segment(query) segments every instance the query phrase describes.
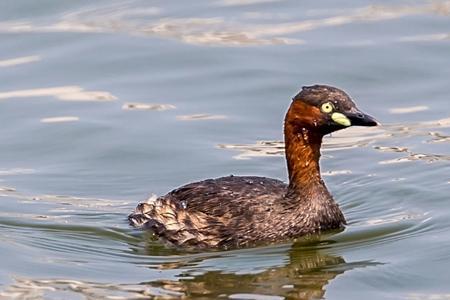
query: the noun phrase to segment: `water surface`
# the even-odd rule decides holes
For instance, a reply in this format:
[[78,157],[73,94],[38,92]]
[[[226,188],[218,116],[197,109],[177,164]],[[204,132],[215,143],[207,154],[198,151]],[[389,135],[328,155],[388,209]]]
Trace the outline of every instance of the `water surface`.
[[[221,299],[388,299],[450,299],[449,275],[450,263],[450,208],[448,204],[450,187],[450,96],[450,1],[326,1],[306,3],[285,0],[149,1],[37,1],[23,0],[0,3],[0,140],[0,299],[121,299],[176,298]],[[136,203],[152,194],[162,194],[184,183],[230,174],[267,176],[286,180],[282,138],[282,119],[291,99],[302,85],[325,83],[346,89],[362,109],[379,118],[383,127],[349,129],[326,137],[321,168],[328,186],[345,213],[350,225],[341,233],[322,236],[320,241],[302,240],[286,244],[222,252],[189,253],[166,248],[145,233],[130,228],[125,219]]]

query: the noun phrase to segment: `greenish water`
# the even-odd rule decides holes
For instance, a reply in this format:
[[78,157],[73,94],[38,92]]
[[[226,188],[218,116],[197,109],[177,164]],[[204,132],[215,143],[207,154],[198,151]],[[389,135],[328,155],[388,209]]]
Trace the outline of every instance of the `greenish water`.
[[[450,207],[449,202],[450,180],[450,1],[332,1],[308,2],[273,0],[157,1],[39,1],[23,0],[0,2],[0,254],[0,299],[146,299],[151,298],[228,299],[450,299]],[[334,84],[350,93],[361,108],[383,122],[383,127],[350,129],[326,138],[322,166],[324,178],[350,223],[342,233],[320,237],[320,241],[302,241],[288,244],[222,252],[190,253],[168,249],[145,234],[129,227],[125,218],[138,202],[153,194],[162,194],[182,184],[201,179],[226,175],[259,175],[287,180],[282,150],[282,120],[291,98],[301,86],[316,83]]]

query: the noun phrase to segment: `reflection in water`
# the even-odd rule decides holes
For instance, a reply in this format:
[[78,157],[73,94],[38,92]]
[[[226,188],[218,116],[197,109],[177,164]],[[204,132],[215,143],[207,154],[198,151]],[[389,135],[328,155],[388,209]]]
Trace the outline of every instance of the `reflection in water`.
[[177,108],[173,105],[169,104],[164,104],[144,103],[138,103],[132,102],[134,103],[127,103],[123,104],[122,109],[125,110],[145,110],[162,111],[174,109]]
[[419,112],[424,111],[429,109],[429,107],[427,106],[413,106],[409,107],[401,107],[393,108],[389,109],[389,112],[393,114],[403,114]]
[[[422,4],[398,6],[371,6],[355,9],[350,9],[342,14],[329,17],[292,22],[269,24],[249,24],[239,21],[238,17],[229,20],[222,18],[177,18],[165,17],[154,20],[161,13],[159,8],[152,7],[141,9],[143,13],[139,14],[132,1],[127,5],[111,5],[103,9],[95,8],[83,10],[62,15],[61,19],[49,24],[34,24],[30,22],[0,22],[0,32],[67,32],[100,33],[120,32],[135,35],[145,35],[173,39],[189,44],[233,46],[290,44],[304,43],[301,39],[285,36],[320,28],[340,26],[355,23],[378,22],[423,14],[433,14],[446,15],[450,14],[450,1],[435,1]],[[223,0],[217,4],[227,5],[246,4],[265,2],[276,0],[247,0],[243,1],[229,0]],[[140,15],[151,19],[146,21],[135,17]]]
[[[399,137],[421,136],[432,137],[427,143],[444,143],[450,141],[450,136],[436,131],[429,131],[429,129],[435,129],[448,128],[450,125],[450,119],[442,119],[442,120],[422,122],[408,125],[410,126],[392,124],[383,126],[375,129],[366,129],[352,128],[335,134],[330,138],[324,138],[323,152],[334,151],[363,146],[377,142],[384,141],[388,143],[392,140],[397,141]],[[249,159],[254,157],[269,156],[284,156],[284,143],[281,141],[258,141],[254,144],[220,144],[216,146],[220,149],[238,150],[240,152],[232,158],[239,159]],[[380,161],[380,164],[386,164],[417,161],[435,162],[436,161],[450,161],[450,156],[432,153],[418,153],[410,151],[407,147],[394,145],[390,146],[374,146],[374,149],[384,152],[389,152],[406,153],[406,155],[392,159]],[[335,171],[336,172],[344,172],[348,175],[352,170]],[[408,108],[406,112],[402,109],[402,113],[413,112]],[[324,174],[328,176],[333,174]]]
[[331,170],[333,171],[328,171],[322,172],[322,176],[337,176],[353,174],[351,170]]
[[148,299],[157,296],[163,296],[159,299],[169,299],[178,298],[181,294],[168,291],[162,291],[158,288],[149,286],[144,286],[137,284],[121,284],[99,283],[84,281],[64,279],[29,279],[20,277],[15,279],[14,283],[6,288],[2,293],[0,290],[0,295],[1,299],[81,299],[78,297],[82,296],[82,299],[114,299],[118,300],[127,299]]
[[[35,204],[53,204],[58,205],[57,211],[59,212],[76,208],[84,210],[82,211],[92,210],[96,212],[122,212],[129,207],[129,206],[133,201],[113,199],[82,197],[63,195],[30,195],[22,193],[11,187],[0,187],[0,197],[4,197],[20,201],[18,203],[30,205]],[[32,174],[36,171],[29,169],[13,169],[9,170],[0,170],[0,175]]]
[[223,115],[204,114],[195,114],[191,115],[182,115],[175,117],[178,119],[176,120],[187,121],[206,120],[218,120],[227,119],[227,116]]
[[25,64],[38,61],[41,59],[40,56],[35,55],[33,56],[29,56],[21,57],[5,60],[0,60],[0,67],[7,67],[14,66],[18,65]]
[[448,33],[435,33],[437,34],[422,35],[410,36],[401,38],[400,41],[403,42],[426,42],[441,41],[450,40],[450,34]]
[[407,162],[416,161],[424,161],[430,163],[438,161],[450,161],[450,155],[424,154],[426,153],[417,153],[409,152],[408,150],[408,155],[403,157],[388,160],[384,160],[379,162],[381,164],[390,164]]
[[210,299],[216,299],[221,296],[231,296],[236,293],[255,295],[249,299],[257,299],[257,295],[269,295],[286,297],[292,299],[319,299],[324,297],[326,290],[326,285],[337,276],[352,268],[370,265],[368,262],[361,262],[353,264],[347,264],[342,257],[324,254],[316,250],[303,250],[294,248],[289,251],[288,263],[284,266],[271,268],[260,273],[254,274],[224,273],[220,271],[210,271],[200,275],[192,276],[189,271],[185,272],[178,281],[167,281],[151,282],[149,284],[158,286],[169,291],[182,293],[188,297],[204,297]]
[[425,294],[419,293],[413,293],[406,296],[405,299],[412,300],[450,300],[450,293],[440,293],[442,294],[436,293],[429,293]]
[[[217,299],[221,297],[240,298],[239,295],[246,295],[253,299],[258,299],[258,296],[276,296],[291,299],[319,299],[324,298],[326,291],[326,285],[338,275],[355,268],[377,265],[377,263],[366,261],[347,263],[342,257],[324,253],[313,246],[304,246],[297,244],[290,249],[282,248],[283,253],[275,253],[282,256],[286,256],[286,263],[268,268],[260,272],[225,272],[215,269],[198,274],[200,264],[208,264],[209,259],[224,259],[224,263],[230,263],[227,259],[232,260],[241,255],[240,250],[234,251],[233,255],[223,253],[214,255],[202,254],[207,258],[200,259],[194,253],[191,260],[186,261],[185,255],[183,263],[169,263],[153,264],[156,269],[184,269],[177,280],[161,280],[139,283],[123,284],[99,283],[65,279],[38,279],[16,278],[14,283],[8,286],[0,295],[6,299],[15,297],[21,299],[44,296],[49,297],[65,294],[70,297],[76,295],[88,297],[92,299],[142,299],[151,297],[155,299],[190,299],[194,298]],[[260,256],[258,261],[264,261],[264,256],[268,254],[269,260],[271,255],[263,252],[271,249],[262,248],[263,253],[258,253],[258,248],[253,255]]]
[[79,117],[73,116],[63,116],[59,117],[53,117],[43,118],[39,121],[42,123],[57,123],[72,122],[79,121]]
[[435,143],[450,142],[450,136],[442,134],[438,132],[429,132],[429,135],[432,136],[432,139],[427,142],[431,143]]
[[417,126],[425,126],[429,128],[439,127],[446,128],[450,127],[450,118],[444,118],[446,119],[442,119],[434,121],[424,122],[417,124]]
[[280,156],[284,155],[284,143],[280,141],[257,141],[256,143],[251,145],[245,144],[220,144],[216,146],[220,149],[227,149],[238,150],[240,153],[237,155],[233,156],[233,158],[238,159],[248,159],[253,157],[264,156]]
[[[363,129],[355,127],[334,134],[330,137],[324,139],[323,151],[334,151],[357,147],[361,147],[378,140],[386,139],[390,136],[389,132],[379,128]],[[266,156],[284,156],[284,143],[281,141],[258,141],[254,144],[220,144],[216,146],[220,149],[225,149],[238,150],[240,153],[232,158],[239,159],[248,159],[253,157]]]
[[17,98],[40,97],[54,97],[59,100],[68,101],[112,101],[117,99],[116,97],[108,92],[104,91],[86,91],[82,88],[78,86],[62,86],[60,87],[42,88],[36,89],[20,90],[4,92],[0,92],[0,100],[4,99]]
[[[392,159],[387,160],[383,160],[378,163],[383,164],[389,164],[406,162],[419,161],[423,161],[431,163],[437,161],[450,161],[450,155],[429,154],[421,153],[417,153],[410,151],[407,147],[389,146],[391,147],[381,146],[376,146],[373,148],[382,152],[386,152],[407,153],[404,156]],[[450,141],[450,137],[433,132],[428,133],[434,137],[433,141],[432,139],[429,143],[446,142]]]
[[238,6],[249,5],[274,2],[278,2],[281,0],[221,0],[217,2],[217,4],[223,6]]
[[0,169],[0,176],[19,175],[33,174],[37,171],[33,169],[23,168],[15,168],[11,169]]

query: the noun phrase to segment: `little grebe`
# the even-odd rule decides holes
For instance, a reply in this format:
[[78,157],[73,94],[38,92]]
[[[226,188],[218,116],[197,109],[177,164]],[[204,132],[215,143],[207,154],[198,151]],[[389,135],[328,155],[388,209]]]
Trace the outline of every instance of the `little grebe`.
[[286,115],[284,125],[285,150],[290,184],[271,178],[247,176],[231,176],[191,183],[174,190],[164,196],[140,203],[135,210],[128,218],[131,225],[151,230],[155,235],[175,246],[194,248],[232,248],[253,245],[259,242],[272,242],[344,227],[346,221],[338,205],[333,199],[321,178],[319,165],[320,151],[323,136],[335,131],[354,125],[365,126],[375,126],[379,123],[370,116],[363,113],[357,109],[354,103],[344,91],[330,86],[316,85],[303,88],[294,98]]

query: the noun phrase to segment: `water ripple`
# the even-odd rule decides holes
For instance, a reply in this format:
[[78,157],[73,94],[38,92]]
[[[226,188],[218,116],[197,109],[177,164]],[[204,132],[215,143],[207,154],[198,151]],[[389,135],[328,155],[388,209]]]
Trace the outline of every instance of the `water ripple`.
[[4,92],[0,92],[0,100],[6,99],[17,98],[42,97],[53,97],[59,100],[68,101],[114,101],[118,98],[106,91],[87,91],[82,88],[78,86],[59,86],[61,87],[39,88],[37,89],[19,90]]
[[[425,14],[433,14],[446,15],[450,14],[450,1],[435,1],[430,3],[411,5],[390,6],[386,5],[370,6],[348,10],[343,14],[322,18],[283,23],[267,24],[248,24],[241,22],[236,22],[236,19],[227,20],[223,18],[176,18],[166,17],[155,20],[137,22],[135,17],[132,22],[129,16],[136,16],[137,10],[131,5],[113,5],[101,9],[97,8],[85,9],[67,14],[63,14],[60,19],[55,22],[47,24],[38,24],[30,22],[0,22],[0,32],[16,33],[31,32],[68,32],[99,33],[122,32],[134,35],[146,35],[179,40],[185,43],[201,45],[211,45],[234,46],[292,44],[305,43],[300,39],[287,36],[321,28],[342,26],[355,23],[382,22],[410,16]],[[143,10],[142,15],[154,19],[160,12],[160,8],[150,7]],[[223,0],[222,5],[234,5],[238,2],[233,0]],[[253,4],[254,0],[246,0],[241,4]],[[260,2],[266,0],[255,0]]]
[[81,296],[90,299],[114,299],[118,300],[125,299],[147,299],[155,297],[162,297],[159,299],[169,299],[178,298],[183,294],[172,291],[150,286],[150,285],[145,286],[141,284],[133,284],[103,283],[66,279],[33,279],[21,277],[16,277],[14,283],[7,287],[0,295],[2,299],[38,299],[47,298],[56,299],[77,297]]
[[[450,123],[448,118],[439,120],[422,122],[407,125],[387,124],[381,127],[372,129],[364,128],[352,128],[338,132],[324,139],[323,151],[338,151],[358,147],[364,147],[373,143],[383,141],[388,144],[391,140],[396,140],[400,137],[409,137],[416,138],[421,136],[426,137],[432,136],[433,138],[427,142],[432,143],[440,143],[449,141],[449,136],[435,131],[429,131],[429,129],[448,128]],[[284,156],[284,143],[281,141],[258,141],[254,144],[218,144],[216,148],[238,151],[241,153],[232,157],[236,159],[250,159],[255,157],[276,156]],[[379,162],[385,164],[420,160],[429,162],[450,160],[450,156],[446,155],[422,153],[416,153],[411,151],[406,147],[396,146],[374,146],[374,149],[384,152],[403,152],[408,154],[407,156]]]

